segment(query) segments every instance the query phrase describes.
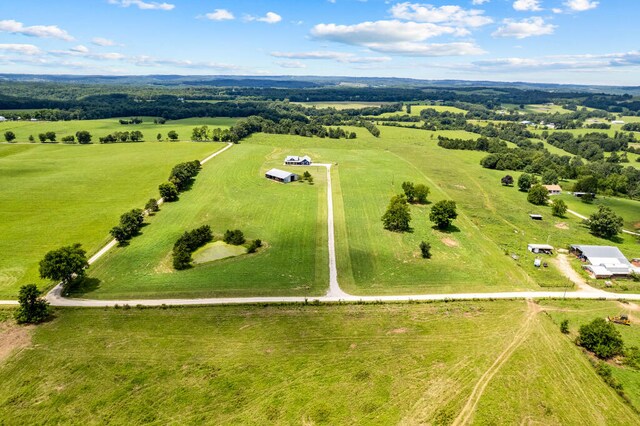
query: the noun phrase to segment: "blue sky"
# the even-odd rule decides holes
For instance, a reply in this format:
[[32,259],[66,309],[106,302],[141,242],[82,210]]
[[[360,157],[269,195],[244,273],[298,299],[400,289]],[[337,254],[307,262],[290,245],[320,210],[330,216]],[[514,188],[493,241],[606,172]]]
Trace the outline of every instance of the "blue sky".
[[323,75],[403,77],[427,79],[455,79],[629,85],[640,85],[640,28],[637,24],[640,2],[633,0],[453,0],[444,1],[336,0],[261,1],[149,0],[3,0],[0,4],[0,72],[70,74],[166,74]]

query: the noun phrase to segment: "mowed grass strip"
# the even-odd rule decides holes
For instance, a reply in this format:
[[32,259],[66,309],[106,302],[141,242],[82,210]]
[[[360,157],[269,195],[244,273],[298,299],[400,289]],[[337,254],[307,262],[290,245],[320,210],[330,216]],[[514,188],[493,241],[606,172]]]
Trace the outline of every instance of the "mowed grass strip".
[[[460,412],[477,382],[509,344],[525,319],[526,305],[523,301],[463,302],[416,305],[382,305],[230,307],[151,309],[58,309],[54,320],[36,328],[31,349],[22,351],[0,366],[0,423],[33,423],[43,418],[48,423],[77,424],[97,423],[284,424],[448,424]],[[503,391],[503,380],[490,381],[484,395],[501,408],[495,411],[483,397],[475,418],[494,424],[545,423],[558,418],[564,424],[584,424],[584,419],[604,419],[603,423],[633,424],[638,420],[576,354],[576,349],[564,344],[549,347],[541,333],[549,331],[537,323],[526,348],[527,367],[537,371],[550,362],[543,381],[509,380],[509,395],[494,396],[494,386]],[[524,366],[509,359],[502,368],[505,372],[518,371]],[[574,403],[580,410],[562,411]],[[550,349],[558,350],[557,356],[544,352]],[[550,408],[552,416],[539,406]]]
[[[192,118],[176,120],[169,120],[164,124],[153,124],[154,117],[137,117],[143,120],[143,123],[137,124],[123,125],[119,123],[119,118],[93,120],[45,121],[8,121],[0,123],[0,141],[4,142],[4,132],[13,131],[16,136],[15,142],[27,143],[31,134],[35,139],[36,143],[40,143],[37,135],[50,131],[55,132],[59,142],[63,136],[75,135],[76,131],[87,130],[93,135],[92,142],[99,143],[99,138],[118,131],[122,132],[138,130],[142,132],[146,141],[156,141],[158,132],[162,135],[162,141],[167,140],[167,133],[172,130],[177,132],[180,140],[186,141],[190,140],[193,127],[205,125],[214,128],[227,128],[233,125],[238,119],[221,117],[213,118]],[[122,117],[127,121],[132,117]]]
[[[554,324],[551,331],[558,330],[560,323],[564,320],[569,320],[569,326],[570,334],[562,337],[571,344],[577,336],[580,326],[588,323],[597,318],[605,318],[609,316],[618,316],[624,314],[628,315],[631,320],[632,326],[615,325],[616,329],[621,333],[626,347],[640,347],[640,308],[637,303],[626,303],[615,301],[601,301],[593,302],[574,300],[543,301],[539,304],[547,311]],[[613,375],[623,386],[624,392],[630,398],[635,409],[640,411],[640,371],[628,367],[615,362],[609,362]],[[587,361],[587,354],[582,354],[584,360]]]
[[38,278],[38,263],[45,253],[61,246],[79,242],[90,253],[97,251],[109,238],[109,229],[116,225],[121,214],[133,208],[141,208],[150,197],[159,198],[156,186],[168,178],[170,170],[176,163],[203,158],[221,148],[222,144],[200,143],[141,143],[125,144],[75,146],[51,145],[0,145],[0,178],[4,184],[0,204],[0,298],[16,298],[19,285],[34,282],[44,288],[51,284]]
[[[197,177],[192,188],[181,194],[179,202],[163,204],[160,212],[149,220],[149,225],[125,247],[116,247],[88,271],[89,279],[78,290],[83,297],[98,298],[208,297],[219,296],[290,295],[304,296],[324,294],[328,283],[326,232],[326,173],[324,168],[299,168],[282,165],[285,151],[243,142],[206,165]],[[248,241],[261,238],[264,246],[255,253],[198,265],[188,270],[173,271],[171,253],[173,245],[182,233],[206,224],[210,225],[214,234],[219,237],[228,229],[241,229]],[[298,182],[283,184],[266,179],[263,174],[273,166],[301,174],[308,169],[314,177],[314,185]]]

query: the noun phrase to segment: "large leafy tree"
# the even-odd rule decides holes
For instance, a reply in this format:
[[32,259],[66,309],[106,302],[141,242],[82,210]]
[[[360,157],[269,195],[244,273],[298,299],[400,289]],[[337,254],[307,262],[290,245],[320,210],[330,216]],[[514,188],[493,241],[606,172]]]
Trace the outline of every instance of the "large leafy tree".
[[563,217],[567,211],[568,207],[566,203],[562,200],[554,200],[553,204],[552,205],[552,213],[554,216]]
[[600,205],[598,211],[592,214],[589,219],[589,227],[592,234],[599,237],[607,239],[613,238],[622,231],[623,223],[623,218],[617,215],[611,208]]
[[590,323],[582,326],[579,328],[579,335],[576,342],[581,346],[592,352],[601,359],[608,359],[623,352],[623,341],[619,332],[612,323],[602,318],[597,318]]
[[11,142],[16,139],[16,136],[14,132],[12,131],[8,131],[4,133],[5,140],[8,142]]
[[449,200],[443,200],[434,204],[431,209],[429,218],[431,222],[434,222],[439,229],[445,229],[449,227],[454,219],[457,218],[456,204],[455,201]]
[[81,244],[78,243],[48,252],[40,262],[39,267],[41,278],[61,281],[65,286],[70,284],[76,278],[84,276],[85,270],[89,265],[87,259],[85,250],[81,248]]
[[537,185],[532,186],[529,191],[527,196],[527,200],[531,203],[537,205],[546,205],[549,199],[548,190],[543,186],[539,184],[535,184]]
[[19,303],[19,308],[16,310],[15,315],[16,321],[21,324],[24,323],[31,323],[33,324],[41,322],[47,318],[49,314],[49,305],[47,301],[39,296],[42,294],[35,284],[28,284],[21,287],[20,290],[18,299]]
[[91,133],[85,130],[81,131],[76,132],[76,137],[77,139],[79,144],[87,144],[91,143],[92,137]]
[[415,202],[421,204],[425,204],[427,203],[427,199],[430,192],[430,188],[427,186],[423,184],[416,184],[414,188],[414,190]]
[[535,177],[527,173],[523,173],[518,179],[518,186],[521,191],[528,191],[531,187],[532,185],[536,183],[536,181]]
[[405,232],[410,230],[410,226],[411,216],[407,200],[404,195],[395,195],[391,200],[385,213],[382,217],[382,221],[385,229],[397,232]]
[[175,184],[170,182],[160,184],[159,189],[160,196],[167,202],[174,201],[178,199],[178,190]]

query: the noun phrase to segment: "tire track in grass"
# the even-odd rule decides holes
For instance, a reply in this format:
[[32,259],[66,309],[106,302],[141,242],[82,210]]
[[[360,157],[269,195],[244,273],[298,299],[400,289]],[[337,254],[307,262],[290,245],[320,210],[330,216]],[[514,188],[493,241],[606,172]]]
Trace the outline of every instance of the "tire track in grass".
[[509,359],[518,347],[523,343],[525,339],[530,333],[533,320],[540,309],[532,300],[528,299],[527,304],[528,311],[524,323],[515,335],[512,341],[499,355],[492,365],[485,372],[480,378],[474,387],[470,396],[466,403],[452,424],[455,426],[470,424],[472,417],[485,390],[495,375]]

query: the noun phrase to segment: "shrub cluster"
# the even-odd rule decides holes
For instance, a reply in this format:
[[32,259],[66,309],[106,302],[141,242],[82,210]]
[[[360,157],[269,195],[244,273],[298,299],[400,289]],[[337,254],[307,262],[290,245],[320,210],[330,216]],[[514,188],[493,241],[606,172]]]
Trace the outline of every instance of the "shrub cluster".
[[143,120],[137,117],[135,117],[128,120],[122,119],[119,120],[119,123],[122,125],[136,124],[140,124],[144,121]]
[[237,229],[235,230],[227,230],[224,235],[223,240],[225,243],[235,245],[240,245],[244,244],[246,240],[242,231]]
[[120,224],[111,229],[110,234],[120,243],[127,241],[139,233],[140,228],[144,222],[144,214],[142,209],[134,209],[120,216]]
[[248,254],[249,253],[253,253],[257,251],[257,249],[261,247],[262,246],[262,242],[260,239],[257,239],[253,240],[247,249]]
[[190,268],[192,259],[191,256],[192,252],[210,242],[214,238],[209,225],[205,225],[190,231],[185,232],[175,243],[173,249],[173,265],[175,269],[180,270]]

